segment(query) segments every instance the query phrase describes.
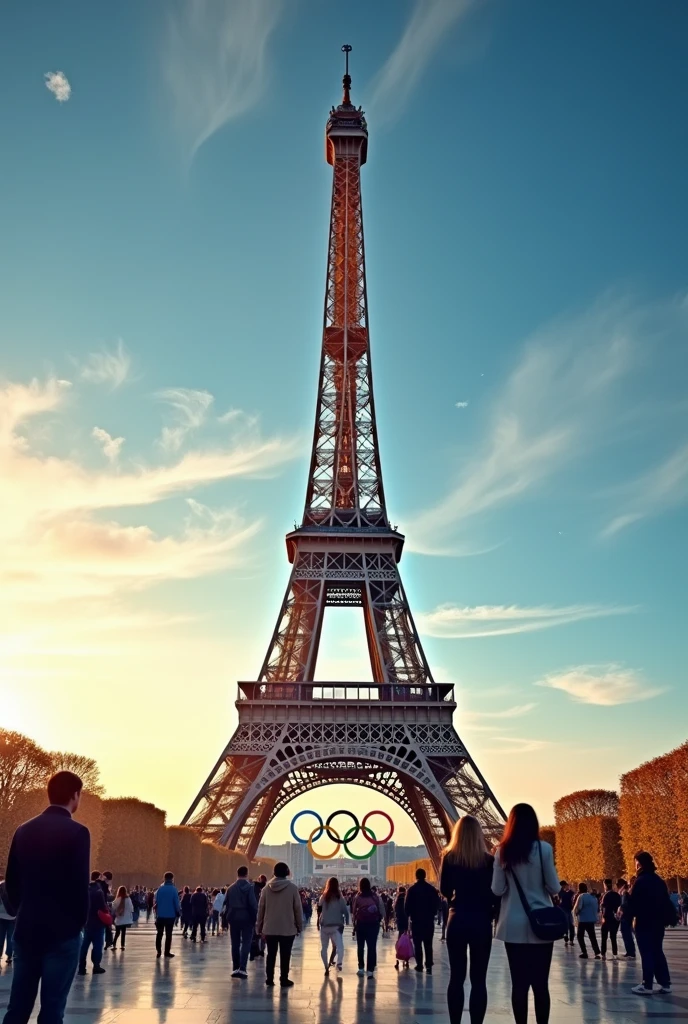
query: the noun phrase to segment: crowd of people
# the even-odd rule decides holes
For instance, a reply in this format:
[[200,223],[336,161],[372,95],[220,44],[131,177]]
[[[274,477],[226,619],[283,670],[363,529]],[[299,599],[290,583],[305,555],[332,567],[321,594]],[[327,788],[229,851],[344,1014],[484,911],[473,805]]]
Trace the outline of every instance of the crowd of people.
[[447,946],[450,971],[447,1000],[451,1024],[462,1022],[465,979],[470,967],[470,1024],[482,1024],[488,1007],[487,972],[494,938],[503,941],[511,975],[511,1001],[515,1024],[526,1024],[531,990],[537,1024],[548,1024],[550,1010],[549,975],[555,943],[562,942],[565,950],[579,946],[581,959],[596,958],[619,958],[618,934],[628,961],[640,954],[643,981],[631,990],[640,995],[671,992],[671,980],[663,946],[665,927],[688,923],[688,892],[670,894],[649,853],[640,850],[635,856],[635,873],[630,879],[606,879],[601,893],[581,882],[575,889],[557,876],[552,846],[540,839],[537,816],[528,803],[513,807],[499,844],[491,850],[477,819],[467,814],[457,822],[441,860],[439,889],[429,882],[422,868],[410,887],[375,887],[366,875],[354,886],[343,886],[332,876],[323,888],[297,888],[284,861],[275,864],[273,877],[250,880],[247,866],[240,866],[235,882],[219,888],[179,886],[169,871],[158,888],[114,886],[112,872],[89,871],[89,833],[71,817],[80,803],[81,779],[65,770],[54,775],[48,786],[49,807],[16,831],[10,850],[6,879],[0,882],[0,951],[14,967],[10,998],[3,1024],[27,1024],[41,987],[41,1024],[61,1024],[74,973],[85,975],[89,958],[93,975],[106,974],[105,953],[126,950],[127,934],[143,914],[154,919],[156,957],[174,958],[173,940],[204,943],[210,935],[229,935],[233,979],[247,979],[249,961],[264,963],[266,987],[291,987],[290,966],[293,943],[315,912],[325,975],[344,973],[344,930],[350,926],[356,941],[358,976],[375,980],[379,936],[395,939],[396,970],[414,968],[417,973],[433,974],[435,927]]

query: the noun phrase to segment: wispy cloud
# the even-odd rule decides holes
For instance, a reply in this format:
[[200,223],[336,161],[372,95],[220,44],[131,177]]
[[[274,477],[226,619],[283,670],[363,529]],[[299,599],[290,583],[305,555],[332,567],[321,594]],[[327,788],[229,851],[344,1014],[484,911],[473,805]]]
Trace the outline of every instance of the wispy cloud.
[[400,116],[406,103],[437,50],[451,31],[476,5],[476,0],[415,0],[412,14],[396,47],[375,78],[369,105],[374,110],[377,122],[391,121]]
[[269,77],[267,54],[268,43],[283,14],[284,0],[174,0],[169,11],[167,30],[162,57],[163,75],[174,105],[174,116],[189,162],[205,141],[226,123],[241,116],[257,104],[264,93]]
[[108,385],[112,390],[119,388],[128,378],[131,368],[131,358],[120,338],[113,352],[105,348],[97,352],[90,353],[80,371],[80,378],[91,383]]
[[637,608],[628,606],[576,605],[558,607],[546,606],[523,607],[514,605],[463,607],[444,603],[431,612],[421,613],[417,618],[418,627],[421,633],[440,638],[471,638],[490,637],[533,632],[581,621],[634,612]]
[[459,409],[463,409],[468,407],[469,403],[468,401],[459,401],[455,403],[455,407]]
[[47,89],[52,92],[58,102],[64,102],[68,101],[71,95],[71,86],[65,74],[61,71],[49,72],[44,76]]
[[173,388],[157,392],[156,397],[171,407],[175,421],[174,426],[164,426],[160,439],[160,444],[166,451],[177,452],[188,434],[202,426],[206,419],[209,410],[214,400],[213,395],[207,391],[184,388]]
[[[248,521],[233,509],[211,510],[193,500],[184,522],[162,533],[143,521],[135,526],[100,517],[101,512],[129,507],[141,509],[173,495],[188,494],[193,488],[215,481],[273,471],[300,450],[296,439],[262,438],[257,427],[231,439],[225,447],[192,451],[170,464],[92,470],[73,459],[38,453],[27,439],[27,428],[38,415],[65,413],[68,382],[51,380],[27,385],[10,383],[0,390],[0,540],[0,619],[9,617],[11,609],[30,602],[38,605],[93,596],[107,598],[166,579],[186,579],[218,571],[246,558],[247,544],[260,527],[260,520]],[[114,463],[122,442],[98,427],[93,434]]]
[[656,466],[634,481],[626,488],[628,511],[615,516],[603,530],[601,534],[601,538],[609,538],[633,524],[649,517],[658,515],[665,511],[682,505],[688,502],[688,443],[684,443]]
[[124,437],[113,438],[107,431],[102,428],[95,426],[92,431],[92,437],[101,445],[103,453],[109,461],[113,463],[117,461],[122,447],[125,441]]
[[651,686],[640,672],[614,663],[599,665],[581,665],[548,675],[537,682],[537,685],[563,691],[577,702],[602,706],[613,706],[647,700],[664,692],[661,688]]
[[497,745],[491,748],[485,748],[481,753],[487,753],[512,756],[531,753],[540,751],[552,745],[552,741],[543,739],[526,738],[518,737],[510,737],[499,735],[491,737],[491,742]]
[[529,714],[537,707],[537,703],[532,702],[524,704],[515,705],[495,711],[465,711],[461,713],[461,720],[471,722],[487,719],[492,720],[498,719],[502,720],[507,719],[521,718]]

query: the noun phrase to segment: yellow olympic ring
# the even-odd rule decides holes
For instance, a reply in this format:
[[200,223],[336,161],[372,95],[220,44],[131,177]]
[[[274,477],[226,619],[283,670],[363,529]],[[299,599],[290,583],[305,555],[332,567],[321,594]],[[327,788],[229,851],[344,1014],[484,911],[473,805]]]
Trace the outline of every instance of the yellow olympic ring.
[[322,833],[324,827],[318,826],[310,833],[307,843],[308,850],[316,860],[330,860],[335,858],[338,854],[341,848],[341,840],[337,831],[331,825],[327,829],[327,833],[330,838],[332,832],[337,838],[337,844],[333,853],[328,855],[320,855],[315,852],[312,844],[314,836],[318,833]]

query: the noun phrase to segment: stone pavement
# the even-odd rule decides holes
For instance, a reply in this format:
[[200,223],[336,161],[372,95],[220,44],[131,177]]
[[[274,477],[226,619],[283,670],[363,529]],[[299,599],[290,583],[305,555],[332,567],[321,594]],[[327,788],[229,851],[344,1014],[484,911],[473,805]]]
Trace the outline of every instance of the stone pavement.
[[[375,979],[358,978],[355,948],[347,928],[343,976],[324,977],[319,951],[319,935],[313,922],[296,942],[291,975],[296,985],[288,990],[265,988],[263,960],[249,964],[250,979],[241,981],[230,979],[229,936],[211,937],[205,945],[188,943],[175,932],[173,960],[155,960],[153,925],[141,923],[129,931],[126,951],[104,954],[105,976],[85,976],[75,978],[67,1009],[66,1024],[208,1024],[398,1024],[448,1024],[445,997],[448,978],[446,947],[435,942],[437,960],[432,976],[394,970],[394,938],[379,939],[379,965]],[[688,928],[669,931],[665,945],[672,974],[674,993],[643,998],[630,993],[631,986],[640,980],[639,961],[579,961],[577,951],[566,950],[560,942],[555,950],[550,983],[552,998],[551,1024],[608,1024],[664,1024],[688,1020]],[[488,979],[489,1003],[486,1024],[509,1024],[511,1017],[508,970],[502,944],[494,941]],[[0,972],[0,1017],[7,1004],[12,968],[3,963]]]

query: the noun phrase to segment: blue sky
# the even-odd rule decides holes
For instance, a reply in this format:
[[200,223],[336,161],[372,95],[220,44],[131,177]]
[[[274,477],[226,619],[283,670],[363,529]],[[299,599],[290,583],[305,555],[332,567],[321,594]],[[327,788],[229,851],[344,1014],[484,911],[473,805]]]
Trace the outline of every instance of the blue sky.
[[[437,0],[337,4],[312,0],[121,0],[116,9],[77,0],[4,5],[0,13],[3,155],[0,165],[0,502],[5,510],[0,528],[0,681],[4,721],[46,743],[98,756],[108,791],[153,799],[178,821],[234,727],[235,680],[256,675],[289,573],[282,538],[302,511],[319,357],[330,177],[323,155],[324,119],[340,95],[341,42],[352,43],[353,99],[367,111],[371,139],[363,183],[372,345],[383,469],[391,518],[408,537],[402,572],[436,677],[457,683],[457,726],[503,804],[529,798],[548,819],[553,798],[585,785],[615,785],[619,773],[685,739],[686,504],[688,500],[688,279],[685,97],[688,84],[688,9],[684,3]],[[367,678],[362,627],[353,611],[326,622],[319,676]],[[369,797],[357,791],[341,798],[365,808]],[[269,831],[272,842],[287,836],[281,818]],[[415,838],[409,823],[399,820],[400,837]]]

